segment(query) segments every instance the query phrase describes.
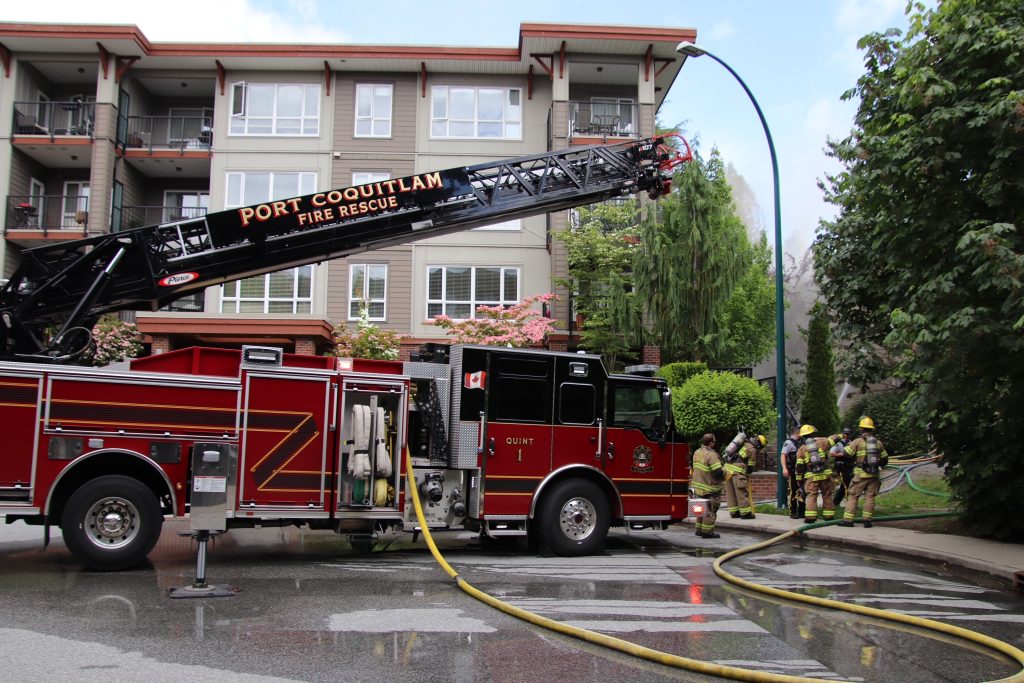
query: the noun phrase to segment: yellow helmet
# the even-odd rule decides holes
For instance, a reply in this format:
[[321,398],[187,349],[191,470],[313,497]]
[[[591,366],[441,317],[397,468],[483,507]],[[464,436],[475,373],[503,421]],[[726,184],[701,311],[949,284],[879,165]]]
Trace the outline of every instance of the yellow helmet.
[[804,424],[800,429],[799,434],[802,437],[808,436],[817,432],[816,428],[812,425],[808,424]]
[[767,439],[765,435],[759,435],[758,434],[757,439],[762,447],[765,447],[767,444]]
[[866,416],[862,416],[859,423],[859,427],[862,429],[869,429],[874,430],[875,426],[873,421],[870,417]]

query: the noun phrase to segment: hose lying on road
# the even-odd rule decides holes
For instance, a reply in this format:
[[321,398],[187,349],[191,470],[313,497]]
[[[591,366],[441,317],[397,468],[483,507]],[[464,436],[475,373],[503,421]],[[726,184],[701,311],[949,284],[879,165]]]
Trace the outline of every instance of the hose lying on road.
[[[610,636],[559,622],[514,606],[477,589],[460,577],[444,558],[434,542],[425,519],[416,484],[411,455],[407,447],[406,454],[407,495],[411,496],[419,525],[432,556],[459,588],[474,598],[512,616],[550,630],[660,664],[735,680],[765,683],[820,683],[820,679],[771,673],[692,659],[659,651]],[[730,552],[714,561],[715,572],[726,580],[756,591],[800,601],[904,623],[910,623],[924,628],[955,635],[970,641],[982,644],[1013,659],[1024,668],[1024,653],[1010,645],[975,632],[929,620],[840,602],[807,596],[758,585],[733,576],[720,567],[723,562],[742,554],[766,547],[806,530],[836,523],[828,522],[804,526],[765,542]],[[1004,681],[1024,683],[1024,670]],[[917,518],[922,514],[878,519]]]

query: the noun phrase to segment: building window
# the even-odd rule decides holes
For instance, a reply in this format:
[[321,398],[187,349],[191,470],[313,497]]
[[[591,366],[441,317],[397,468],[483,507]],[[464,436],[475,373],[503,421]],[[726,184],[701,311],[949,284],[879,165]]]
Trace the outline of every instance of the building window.
[[390,173],[386,172],[372,171],[355,171],[352,175],[352,186],[356,186],[388,180],[390,179]]
[[358,320],[361,316],[361,308],[366,307],[368,319],[372,321],[386,321],[386,299],[387,265],[383,264],[351,264],[349,278],[349,320]]
[[522,230],[522,219],[513,219],[475,228],[472,230],[485,231],[504,231],[517,232]]
[[521,140],[522,125],[521,88],[447,86],[433,86],[432,91],[431,114],[431,138],[480,138]]
[[594,117],[604,117],[608,120],[613,121],[613,132],[620,133],[632,133],[634,129],[634,101],[630,98],[613,98],[593,97],[591,101],[592,113]]
[[[221,312],[230,313],[312,313],[312,266],[303,266],[222,285],[221,300]],[[308,172],[229,172],[227,176],[226,209],[310,194],[315,191],[316,174]]]
[[356,84],[355,120],[355,137],[390,137],[391,133],[393,86],[388,84]]
[[239,82],[232,84],[230,134],[241,135],[319,136],[320,98],[320,86],[308,84],[284,84]]
[[311,312],[313,267],[308,265],[224,284],[222,290],[221,311],[227,313],[285,313],[298,314]]
[[519,267],[483,266],[429,266],[427,270],[427,318],[443,314],[455,319],[467,319],[475,317],[477,306],[511,306],[519,301]]

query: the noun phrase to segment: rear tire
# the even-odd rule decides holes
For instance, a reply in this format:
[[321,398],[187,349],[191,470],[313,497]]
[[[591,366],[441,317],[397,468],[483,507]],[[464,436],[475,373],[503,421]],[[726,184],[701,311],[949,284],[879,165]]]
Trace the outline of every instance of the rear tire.
[[563,556],[583,556],[600,552],[603,548],[610,524],[610,511],[607,499],[599,487],[592,482],[581,479],[569,479],[556,484],[552,490],[544,495],[539,510],[539,529],[543,545],[553,553]]
[[142,561],[154,547],[160,536],[163,518],[159,502],[153,491],[137,480],[125,476],[109,475],[88,481],[73,493],[65,506],[61,520],[62,534],[66,545],[73,555],[89,567],[101,571],[115,571],[131,567]]

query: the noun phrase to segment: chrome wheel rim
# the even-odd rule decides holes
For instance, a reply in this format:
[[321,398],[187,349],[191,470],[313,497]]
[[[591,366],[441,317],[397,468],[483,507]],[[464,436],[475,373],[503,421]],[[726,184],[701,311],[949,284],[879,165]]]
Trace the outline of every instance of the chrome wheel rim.
[[590,501],[584,498],[576,497],[566,501],[560,512],[559,519],[561,531],[567,538],[579,541],[585,539],[593,533],[596,527],[597,517],[596,509]]
[[95,502],[86,513],[84,524],[87,536],[95,546],[105,549],[114,549],[122,547],[132,542],[139,532],[139,513],[132,501],[119,497],[105,497]]

